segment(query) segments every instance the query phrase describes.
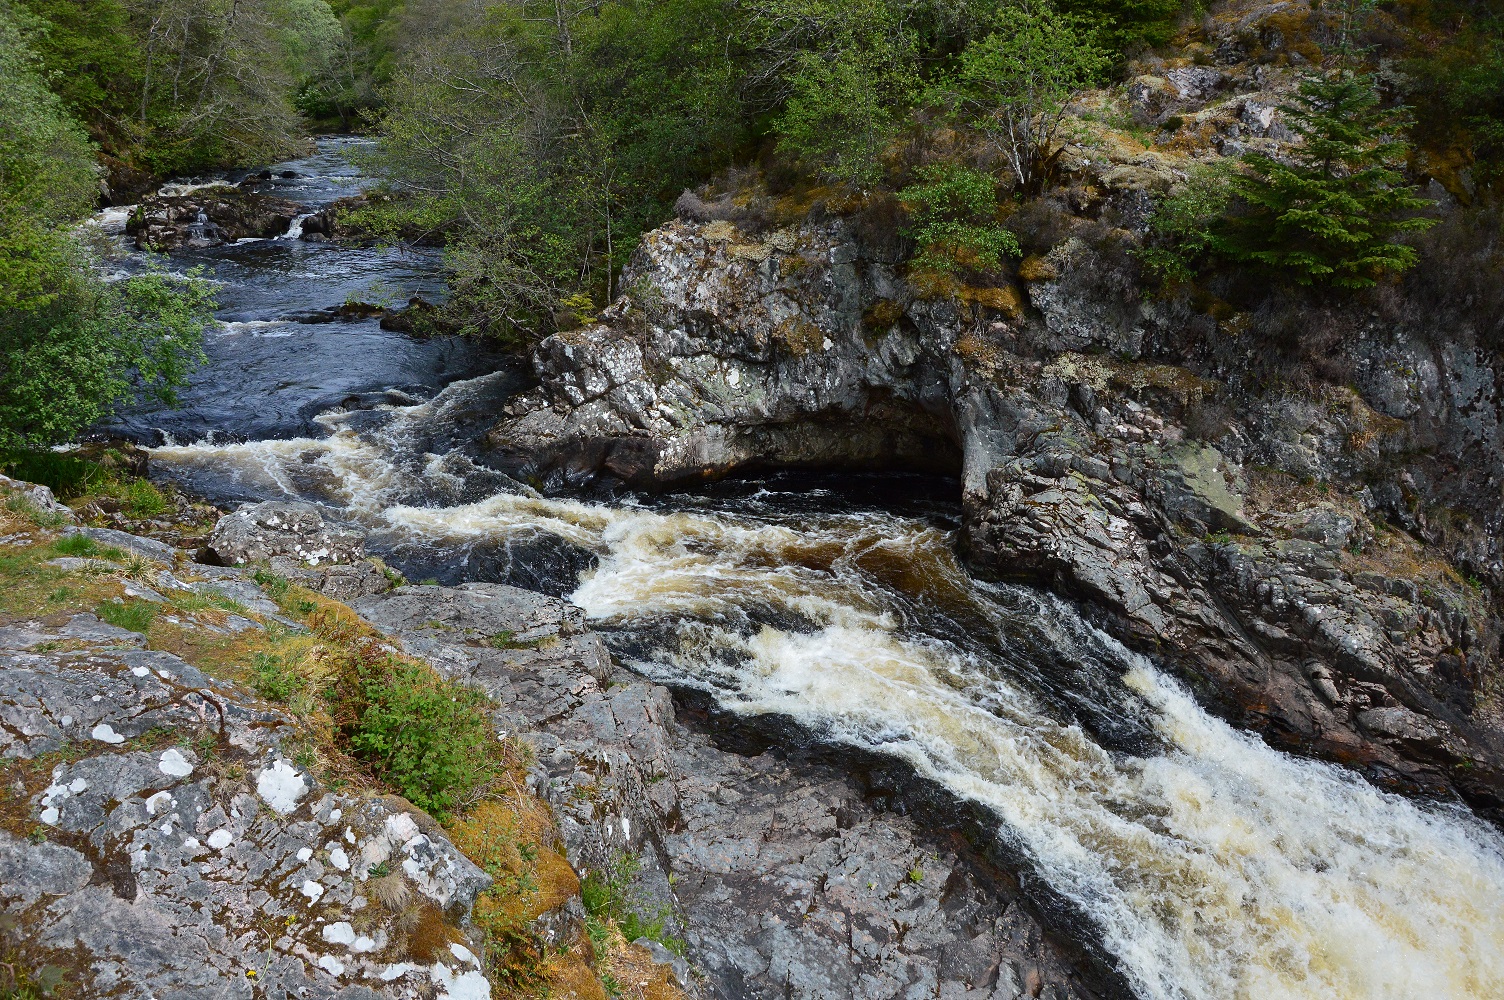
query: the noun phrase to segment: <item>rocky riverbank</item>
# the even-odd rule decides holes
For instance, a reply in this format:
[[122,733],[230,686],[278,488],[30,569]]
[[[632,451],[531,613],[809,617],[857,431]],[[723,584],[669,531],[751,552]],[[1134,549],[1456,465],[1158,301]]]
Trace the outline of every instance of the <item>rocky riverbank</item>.
[[[725,222],[674,222],[647,237],[624,282],[632,290],[593,326],[549,337],[534,355],[540,387],[511,403],[490,437],[495,462],[520,474],[579,478],[605,473],[637,486],[660,487],[775,466],[945,469],[961,477],[966,557],[979,574],[1036,581],[1082,598],[1121,639],[1174,665],[1240,721],[1281,745],[1355,764],[1380,783],[1441,794],[1453,788],[1484,809],[1498,808],[1504,776],[1500,718],[1499,514],[1484,489],[1454,494],[1459,475],[1497,481],[1499,446],[1494,371],[1482,352],[1433,353],[1413,330],[1371,328],[1346,349],[1365,391],[1327,383],[1301,392],[1239,385],[1237,350],[1257,350],[1252,342],[1222,344],[1216,357],[1168,347],[1183,316],[1164,315],[1156,302],[1111,305],[1098,294],[1099,257],[1078,239],[1031,268],[1020,284],[928,298],[860,237],[860,219],[811,223],[756,236]],[[1453,510],[1447,535],[1425,530],[1440,505]],[[1449,472],[1451,454],[1477,455],[1481,467]]]
[[[924,824],[925,792],[893,767],[825,759],[801,739],[710,724],[705,707],[624,671],[567,602],[501,585],[401,586],[364,559],[359,531],[306,504],[262,504],[225,516],[197,555],[121,531],[69,527],[72,514],[43,490],[10,483],[1,552],[11,584],[0,624],[6,796],[0,807],[0,935],[7,958],[36,982],[62,982],[80,995],[405,997],[514,995],[519,982],[498,980],[497,943],[483,931],[497,905],[522,907],[525,932],[544,947],[551,995],[878,997],[911,994],[983,998],[1113,996],[1121,989],[1105,965],[1049,929],[1002,858],[976,853],[963,837]],[[439,822],[329,757],[302,719],[255,682],[268,636],[330,640],[306,610],[315,594],[338,594],[412,660],[487,694],[501,736],[528,750],[510,815],[548,815],[525,871],[508,872],[477,847],[471,818]],[[569,867],[547,867],[552,836]]]
[[[750,173],[682,197],[678,219],[647,235],[621,279],[626,292],[590,325],[549,336],[533,352],[538,387],[510,402],[489,436],[493,464],[517,475],[577,482],[599,476],[654,490],[773,468],[930,470],[958,476],[965,517],[959,542],[976,575],[1035,583],[1074,597],[1119,639],[1179,671],[1211,706],[1283,748],[1345,762],[1383,786],[1464,799],[1498,819],[1504,806],[1504,502],[1504,421],[1496,339],[1473,284],[1492,271],[1471,260],[1421,270],[1359,306],[1224,274],[1209,288],[1157,287],[1138,265],[1155,196],[1179,188],[1194,171],[1252,149],[1278,155],[1293,141],[1278,109],[1300,76],[1279,59],[1278,7],[1257,5],[1204,23],[1208,37],[1177,58],[1150,59],[1126,89],[1088,94],[1072,112],[1077,137],[1062,150],[1059,193],[1007,213],[1026,256],[995,273],[925,271],[914,265],[894,196],[779,190]],[[1438,169],[1429,189],[1441,207],[1467,196],[1465,179]]]

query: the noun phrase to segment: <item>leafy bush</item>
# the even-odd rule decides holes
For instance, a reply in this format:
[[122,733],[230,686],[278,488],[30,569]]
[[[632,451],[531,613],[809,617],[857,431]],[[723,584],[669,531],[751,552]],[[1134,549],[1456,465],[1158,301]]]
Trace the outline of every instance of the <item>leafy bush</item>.
[[991,147],[1011,165],[1019,187],[1027,193],[1037,193],[1053,172],[1060,150],[1056,139],[1071,101],[1105,71],[1111,59],[1098,44],[1096,27],[1080,18],[1059,12],[1043,0],[1028,6],[999,8],[990,25],[993,30],[969,44],[961,54],[958,69],[931,88],[930,99],[987,138]]
[[914,261],[916,267],[943,272],[963,268],[975,271],[992,271],[1002,267],[1003,257],[1019,255],[1019,244],[1014,234],[997,224],[997,182],[991,175],[955,164],[947,164],[921,170],[921,183],[904,188],[898,196],[915,222],[910,234],[918,245],[919,252]]
[[486,696],[480,691],[445,680],[425,666],[393,657],[357,667],[356,690],[360,708],[346,733],[353,753],[416,805],[442,819],[495,777],[497,745]]
[[808,46],[790,53],[783,110],[773,124],[780,150],[804,167],[834,180],[868,187],[884,174],[879,157],[900,128],[919,89],[917,38],[906,23],[910,10],[884,0],[862,0],[837,6],[811,1],[796,12],[781,4],[759,4],[757,23],[767,32],[777,32],[792,14],[807,19]]
[[1162,282],[1174,284],[1191,280],[1199,269],[1213,254],[1214,228],[1225,214],[1232,196],[1229,170],[1219,162],[1215,165],[1199,166],[1193,168],[1186,182],[1157,204],[1148,224],[1149,238],[1135,253],[1142,264]]
[[283,657],[259,652],[253,656],[250,669],[252,687],[258,695],[271,701],[286,702],[305,687],[306,680],[295,671]]

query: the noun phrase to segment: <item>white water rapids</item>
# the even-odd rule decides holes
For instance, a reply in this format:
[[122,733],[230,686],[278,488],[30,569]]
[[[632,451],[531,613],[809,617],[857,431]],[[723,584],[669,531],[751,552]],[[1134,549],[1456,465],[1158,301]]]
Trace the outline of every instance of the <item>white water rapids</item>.
[[[572,595],[598,627],[625,641],[623,659],[655,680],[703,688],[735,713],[783,713],[820,735],[902,758],[955,795],[982,804],[997,817],[999,833],[1030,858],[1041,876],[1093,923],[1134,990],[1144,998],[1381,1000],[1498,1000],[1504,996],[1504,838],[1462,809],[1422,804],[1378,790],[1340,768],[1284,755],[1206,714],[1176,682],[1083,623],[1065,604],[1023,589],[986,586],[970,579],[953,556],[950,535],[932,522],[876,510],[792,513],[767,499],[611,505],[547,498],[525,489],[477,496],[465,492],[476,471],[468,460],[433,447],[430,428],[474,391],[462,383],[431,403],[396,411],[387,423],[357,432],[349,414],[322,417],[328,438],[160,448],[153,455],[158,468],[192,483],[209,478],[251,497],[301,496],[343,506],[389,544],[455,552],[517,536],[553,535],[598,556]],[[1046,652],[1098,687],[1078,694],[1150,733],[1144,753],[1104,748],[1028,665]]]

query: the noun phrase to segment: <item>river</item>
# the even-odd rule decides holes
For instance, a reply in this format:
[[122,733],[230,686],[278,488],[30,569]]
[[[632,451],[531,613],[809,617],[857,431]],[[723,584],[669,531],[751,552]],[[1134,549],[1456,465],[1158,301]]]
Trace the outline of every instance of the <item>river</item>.
[[[174,257],[173,267],[207,264],[224,286],[225,325],[182,413],[130,413],[119,427],[161,444],[152,451],[155,471],[217,501],[296,497],[332,505],[372,530],[371,546],[415,579],[508,581],[566,595],[582,607],[624,664],[659,683],[704,691],[732,713],[787,715],[817,738],[899,757],[924,778],[995,816],[997,836],[1088,921],[1138,997],[1208,1000],[1504,998],[1504,837],[1459,805],[1416,802],[1379,790],[1339,767],[1284,755],[1202,711],[1179,683],[1086,623],[1069,604],[1040,591],[974,581],[955,557],[956,483],[898,476],[818,480],[778,477],[662,497],[546,495],[484,467],[474,440],[521,380],[509,370],[475,374],[493,359],[473,348],[378,334],[367,324],[290,324],[287,318],[375,280],[400,288],[433,287],[436,261],[420,253],[312,246],[284,240]],[[343,162],[339,141],[322,141],[320,156],[277,168],[342,178],[308,181],[308,205],[363,182]]]

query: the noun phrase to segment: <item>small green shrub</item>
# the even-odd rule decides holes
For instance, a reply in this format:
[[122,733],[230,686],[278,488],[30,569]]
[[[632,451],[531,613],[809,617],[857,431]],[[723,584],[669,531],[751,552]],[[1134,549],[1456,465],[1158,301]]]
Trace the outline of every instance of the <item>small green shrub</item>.
[[1232,196],[1229,168],[1224,164],[1194,167],[1185,183],[1157,204],[1149,220],[1149,238],[1134,254],[1149,272],[1165,284],[1189,283],[1212,254],[1213,230],[1228,209]]
[[145,634],[161,609],[154,602],[136,600],[123,602],[109,601],[101,603],[96,609],[97,616],[107,623],[134,632]]
[[902,189],[898,196],[915,223],[908,233],[916,242],[919,250],[913,264],[921,269],[948,273],[962,268],[975,271],[994,271],[1001,267],[1004,256],[1017,256],[1020,251],[1016,235],[997,224],[997,182],[991,175],[956,164],[947,164],[923,169],[920,174],[922,182]]
[[641,869],[640,858],[630,853],[623,852],[616,855],[606,868],[592,871],[581,881],[581,899],[587,914],[587,929],[593,940],[597,933],[591,929],[593,924],[605,938],[604,922],[608,919],[616,924],[629,942],[644,937],[657,941],[677,954],[684,955],[686,944],[668,931],[673,914],[665,905],[650,915],[644,915],[642,901],[638,898],[635,881]]
[[256,653],[251,663],[252,687],[258,695],[271,701],[286,702],[303,689],[306,683],[305,679],[294,671],[283,658],[265,653]]
[[147,479],[132,479],[120,483],[113,489],[109,491],[121,504],[126,514],[132,517],[141,518],[158,517],[170,512],[173,508],[161,491]]
[[495,777],[498,770],[498,745],[493,731],[488,700],[483,692],[443,679],[426,666],[391,658],[358,666],[358,710],[347,731],[353,753],[414,804],[442,819]]
[[275,601],[280,602],[286,598],[290,585],[288,580],[283,576],[265,571],[258,570],[253,573],[253,580]]

